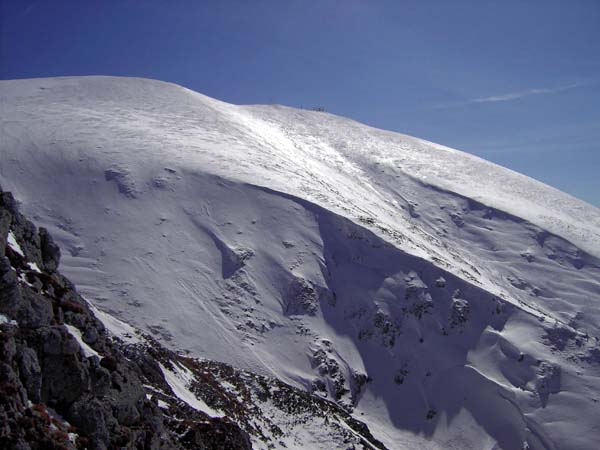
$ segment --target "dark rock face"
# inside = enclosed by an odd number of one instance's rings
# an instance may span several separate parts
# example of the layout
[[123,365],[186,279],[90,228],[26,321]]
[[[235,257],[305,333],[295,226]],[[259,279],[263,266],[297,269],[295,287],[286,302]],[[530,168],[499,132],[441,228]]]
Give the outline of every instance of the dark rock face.
[[39,231],[41,255],[44,267],[46,271],[51,273],[56,271],[58,267],[60,260],[60,249],[54,242],[51,236],[45,228],[40,227]]
[[[207,423],[200,422],[193,424],[187,431],[181,439],[192,448],[204,450],[211,450],[216,448],[223,449],[233,449],[252,448],[250,440],[247,434],[239,432],[238,426],[230,422],[222,421],[211,421]],[[207,440],[210,441],[210,446],[207,446]]]
[[[251,445],[247,434],[234,423],[220,419],[211,419],[199,411],[186,411],[187,425],[184,429],[167,426],[162,410],[148,396],[142,383],[145,371],[149,372],[148,377],[166,385],[157,362],[142,351],[144,363],[140,365],[125,356],[70,282],[57,272],[61,252],[45,229],[38,230],[17,211],[16,203],[11,194],[3,192],[0,196],[0,323],[0,448],[25,450],[32,449],[158,449],[215,448],[250,449]],[[87,356],[78,340],[65,325],[76,327],[83,341],[100,356]],[[9,232],[19,247],[9,244]]]

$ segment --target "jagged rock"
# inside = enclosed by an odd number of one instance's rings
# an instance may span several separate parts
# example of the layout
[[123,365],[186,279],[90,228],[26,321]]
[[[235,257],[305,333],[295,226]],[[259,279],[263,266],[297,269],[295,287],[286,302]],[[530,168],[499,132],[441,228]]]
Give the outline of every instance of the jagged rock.
[[420,319],[426,314],[428,315],[433,307],[433,302],[432,297],[428,291],[428,286],[423,282],[415,271],[410,271],[408,275],[405,278],[406,285],[405,304],[402,309],[405,314],[410,314]]
[[19,215],[17,203],[13,196],[11,192],[2,191],[0,194],[0,207],[7,212],[11,217]]
[[313,315],[317,312],[319,305],[319,299],[318,294],[314,287],[306,280],[304,278],[294,277],[290,283],[284,298],[285,304],[285,315],[301,315],[305,314],[309,315]]
[[463,326],[468,322],[470,315],[470,307],[469,302],[465,299],[461,298],[461,292],[458,290],[453,293],[449,320],[450,328],[459,328]]
[[40,403],[41,397],[42,373],[36,353],[32,348],[22,346],[19,350],[17,359],[18,361],[19,375],[27,391],[28,398],[34,403]]
[[9,231],[11,220],[11,216],[9,212],[2,209],[0,212],[0,257],[5,256],[5,250],[7,243],[7,236]]
[[[18,212],[17,202],[10,192],[3,192],[0,196],[0,208],[10,215],[10,228],[13,232],[27,260],[37,264],[41,264],[40,240],[34,225]],[[6,235],[3,235],[4,242],[6,242]]]
[[57,270],[59,265],[61,255],[59,247],[54,242],[51,236],[45,228],[41,227],[39,229],[39,234],[41,253],[42,258],[43,266],[46,271],[51,273]]
[[140,417],[140,413],[138,409],[142,406],[145,394],[139,379],[127,366],[123,364],[115,371],[110,374],[112,388],[113,387],[117,392],[112,402],[113,407],[117,420],[125,425],[131,425],[137,422]]
[[102,367],[98,364],[99,365],[94,365],[90,371],[91,383],[91,388],[94,393],[99,397],[103,397],[108,395],[111,385],[111,380],[110,373],[106,369]]
[[252,449],[251,441],[248,434],[240,429],[234,424],[230,422],[221,420],[214,420],[207,423],[197,423],[190,427],[182,438],[182,441],[200,450],[225,449]]
[[53,317],[52,305],[42,296],[31,290],[23,290],[22,292],[20,308],[17,313],[16,318],[20,326],[24,327],[35,328],[49,325]]
[[18,279],[16,273],[12,268],[11,264],[8,258],[4,257],[0,257],[0,313],[2,313],[12,317],[15,316],[21,300],[20,296],[20,292],[18,288]]
[[64,353],[66,354],[51,355],[45,356],[42,361],[42,385],[41,396],[43,402],[60,407],[67,406],[77,399],[85,392],[89,389],[90,378],[85,364],[74,354]]
[[365,385],[373,380],[368,375],[361,373],[353,372],[350,377],[351,383],[351,401],[353,407],[357,405],[359,400],[363,393]]
[[[390,315],[378,309],[373,318],[373,324],[381,336],[382,345],[392,348],[395,344],[397,336],[401,334],[401,324],[400,320],[391,318]],[[371,335],[373,331],[367,330],[363,334],[367,337]]]
[[569,344],[572,341],[576,338],[577,334],[575,331],[567,327],[555,323],[552,328],[547,328],[543,337],[545,343],[555,350],[563,351]]
[[559,365],[547,362],[548,361],[541,361],[537,370],[537,376],[535,384],[535,390],[544,408],[547,404],[549,395],[560,392],[561,384],[561,369]]
[[97,329],[94,327],[88,327],[85,331],[82,337],[83,341],[88,344],[93,345],[98,340],[99,336]]
[[109,407],[99,400],[90,396],[84,396],[72,404],[69,410],[69,416],[71,421],[78,429],[82,433],[87,437],[91,448],[102,449],[106,448],[109,440],[109,436],[105,418],[110,414]]

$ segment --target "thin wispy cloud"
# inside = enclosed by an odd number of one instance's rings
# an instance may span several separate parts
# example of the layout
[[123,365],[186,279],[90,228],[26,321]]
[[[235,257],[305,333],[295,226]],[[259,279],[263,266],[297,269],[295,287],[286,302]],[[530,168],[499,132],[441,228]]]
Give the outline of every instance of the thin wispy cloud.
[[526,97],[538,95],[559,93],[560,92],[576,88],[582,85],[575,83],[553,88],[535,88],[522,91],[490,96],[470,99],[465,101],[434,105],[434,109],[455,107],[456,106],[462,106],[471,104],[484,103],[506,102],[520,99]]
[[556,93],[575,88],[579,86],[578,84],[572,84],[568,85],[555,88],[547,88],[531,89],[523,91],[504,94],[486,97],[471,99],[465,103],[478,103],[497,102],[501,102],[515,100],[525,97],[536,95],[547,94],[551,94]]

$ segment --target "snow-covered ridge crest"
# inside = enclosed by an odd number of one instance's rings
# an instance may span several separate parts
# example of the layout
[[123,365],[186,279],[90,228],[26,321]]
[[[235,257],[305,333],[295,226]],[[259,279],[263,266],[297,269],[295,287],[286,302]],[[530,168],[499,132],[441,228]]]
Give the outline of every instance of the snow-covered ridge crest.
[[[112,139],[123,140],[132,145],[136,132],[146,134],[144,151],[150,156],[157,150],[147,146],[160,147],[167,141],[180,149],[169,149],[170,153],[188,156],[196,149],[204,151],[192,158],[192,162],[214,162],[209,168],[217,174],[255,183],[258,175],[265,175],[265,185],[293,194],[311,195],[304,185],[307,181],[301,174],[339,181],[335,175],[337,171],[345,182],[351,176],[353,195],[370,200],[377,193],[393,201],[394,193],[386,192],[385,182],[399,176],[413,178],[427,184],[474,199],[479,202],[522,218],[570,241],[596,256],[600,256],[600,210],[588,204],[537,181],[469,154],[416,138],[367,126],[343,117],[280,106],[238,106],[225,103],[170,83],[145,79],[94,76],[26,80],[0,81],[1,108],[7,113],[3,116],[16,118],[21,110],[33,107],[41,108],[39,117],[48,120],[42,112],[64,110],[72,121],[87,121],[112,112],[112,121],[105,117],[88,137],[89,141],[99,141],[111,131],[129,131],[126,136],[113,135]],[[241,164],[237,171],[215,164],[219,158],[205,147],[216,143],[209,138],[218,136],[233,144],[226,157]],[[256,167],[249,173],[243,170],[245,163],[251,163],[255,157],[268,174]],[[320,199],[324,207],[342,208],[335,204],[336,198],[331,195]],[[240,135],[232,140],[232,129]]]

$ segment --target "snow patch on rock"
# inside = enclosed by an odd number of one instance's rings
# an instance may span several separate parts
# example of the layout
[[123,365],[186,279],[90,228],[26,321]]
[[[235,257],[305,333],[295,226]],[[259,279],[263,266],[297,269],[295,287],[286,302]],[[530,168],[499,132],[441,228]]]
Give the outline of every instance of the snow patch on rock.
[[161,369],[166,380],[176,396],[182,401],[191,407],[206,414],[210,417],[223,417],[222,413],[219,412],[208,406],[204,401],[200,399],[190,391],[189,387],[193,380],[193,374],[187,369],[177,364],[173,364],[173,370],[169,370],[164,365],[160,364]]

